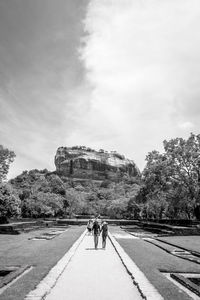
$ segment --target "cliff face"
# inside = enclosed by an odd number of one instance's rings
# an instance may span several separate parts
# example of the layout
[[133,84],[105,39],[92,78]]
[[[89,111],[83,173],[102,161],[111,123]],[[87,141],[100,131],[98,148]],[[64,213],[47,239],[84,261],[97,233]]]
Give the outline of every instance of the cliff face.
[[101,180],[109,179],[114,180],[119,180],[124,177],[134,177],[140,175],[140,171],[132,160],[127,159],[123,156],[114,151],[109,153],[109,152],[102,150],[96,151],[86,147],[82,146],[83,147],[59,147],[56,154],[55,158],[55,162],[56,170],[59,174],[64,175],[68,177],[88,179]]

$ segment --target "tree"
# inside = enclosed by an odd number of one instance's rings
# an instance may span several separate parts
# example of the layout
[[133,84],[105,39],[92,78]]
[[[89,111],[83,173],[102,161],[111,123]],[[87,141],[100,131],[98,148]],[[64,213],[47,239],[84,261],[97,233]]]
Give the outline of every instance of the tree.
[[1,184],[0,187],[0,218],[4,217],[8,218],[16,216],[19,216],[21,212],[20,205],[21,207],[21,202],[17,194],[12,187],[8,184]]
[[148,218],[158,219],[162,219],[164,215],[166,218],[166,212],[168,208],[168,203],[166,199],[166,193],[165,193],[161,191],[157,191],[153,194],[151,194],[150,193],[149,198],[146,204],[146,211]]
[[60,215],[64,214],[63,213],[63,199],[61,195],[58,194],[39,192],[33,194],[28,198],[23,201],[22,210],[22,216],[25,217],[32,217],[36,218],[41,217],[52,217]]
[[82,198],[81,193],[77,192],[75,189],[71,188],[66,190],[64,205],[66,205],[66,210],[70,218],[75,214],[81,213],[84,203],[83,196]]
[[107,213],[109,217],[114,218],[121,219],[119,218],[124,218],[127,214],[128,203],[129,199],[127,198],[118,198],[120,199],[112,200],[111,202],[107,209]]
[[10,149],[4,148],[1,144],[0,147],[0,182],[7,178],[6,177],[8,173],[10,164],[11,163],[14,161],[15,156],[16,156],[14,152],[9,150]]
[[171,174],[171,167],[170,163],[167,159],[166,154],[161,154],[157,151],[154,150],[147,155],[146,159],[147,163],[145,168],[142,174],[142,178],[144,182],[146,191],[148,193],[153,192],[156,190],[166,190],[168,185],[169,175],[170,172]]
[[200,203],[200,135],[195,135],[191,133],[190,137],[186,140],[179,138],[173,139],[168,142],[164,140],[164,148],[166,153],[167,159],[171,166],[170,173],[170,180],[175,182],[185,188],[185,193],[188,193],[188,198],[193,201],[193,199],[196,203]]
[[[157,151],[152,151],[146,156],[147,164],[142,174],[146,190],[146,194],[145,197],[152,201],[155,198],[159,199],[162,193],[162,200],[165,194],[165,202],[168,207],[167,215],[172,217],[184,217],[191,218],[193,215],[194,209],[200,202],[200,135],[195,135],[191,133],[191,134],[187,140],[180,138],[171,139],[170,141],[164,141],[164,153],[161,154]],[[151,204],[155,207],[155,203]]]
[[49,185],[51,188],[51,192],[57,194],[59,194],[63,196],[65,195],[65,189],[63,181],[62,181],[58,175],[53,175],[55,174],[48,176],[48,181]]
[[134,197],[130,198],[130,199],[128,203],[127,210],[127,211],[129,218],[135,219],[139,219],[140,218],[141,206],[142,205],[140,205],[136,202]]

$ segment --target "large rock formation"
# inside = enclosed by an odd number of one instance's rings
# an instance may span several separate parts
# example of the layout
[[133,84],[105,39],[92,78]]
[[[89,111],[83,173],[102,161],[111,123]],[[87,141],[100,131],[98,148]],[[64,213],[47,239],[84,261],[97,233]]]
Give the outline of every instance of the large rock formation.
[[92,149],[81,146],[76,146],[74,147],[59,147],[56,154],[55,159],[55,164],[57,173],[68,177],[88,179],[99,180],[103,180],[107,179],[114,180],[121,180],[122,178],[129,177],[127,178],[135,177],[140,175],[140,171],[132,160],[127,159],[122,155],[119,154],[115,151],[109,152],[102,150],[96,151]]

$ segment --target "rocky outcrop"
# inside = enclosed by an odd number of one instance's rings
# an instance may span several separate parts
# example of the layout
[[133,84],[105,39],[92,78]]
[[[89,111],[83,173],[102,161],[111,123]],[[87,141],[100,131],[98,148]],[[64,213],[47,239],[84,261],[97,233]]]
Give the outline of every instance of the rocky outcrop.
[[120,180],[126,177],[135,177],[140,175],[140,171],[132,160],[127,159],[115,151],[109,152],[102,150],[96,151],[92,149],[81,146],[77,147],[59,147],[56,154],[55,159],[55,164],[57,173],[68,177],[98,180],[103,180],[107,179],[114,180]]

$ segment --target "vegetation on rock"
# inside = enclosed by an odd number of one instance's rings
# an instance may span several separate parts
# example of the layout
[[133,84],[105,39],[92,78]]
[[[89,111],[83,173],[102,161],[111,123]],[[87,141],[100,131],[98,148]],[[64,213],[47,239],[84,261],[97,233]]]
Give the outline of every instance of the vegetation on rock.
[[56,174],[48,172],[47,170],[40,171],[36,170],[32,170],[28,172],[26,170],[20,175],[10,181],[10,183],[18,195],[21,202],[21,217],[50,217],[67,216],[72,217],[77,214],[100,214],[118,218],[128,217],[127,211],[128,203],[138,192],[140,188],[138,182],[125,183],[125,182],[116,183],[111,181],[107,181],[98,183],[91,180],[79,180],[69,179],[65,177],[60,177]]
[[[103,180],[81,179],[70,178],[63,175],[59,175],[55,172],[50,172],[46,169],[41,171],[37,170],[25,171],[20,175],[13,179],[8,183],[1,183],[0,190],[0,217],[6,216],[10,217],[18,215],[22,217],[58,217],[65,216],[72,217],[77,214],[88,215],[102,214],[112,218],[125,218],[160,219],[164,218],[171,219],[200,219],[200,135],[191,134],[188,139],[176,138],[168,141],[164,141],[164,152],[160,153],[154,150],[146,156],[146,165],[141,176],[133,177],[123,176],[119,182],[108,179]],[[12,162],[14,157],[14,153],[2,147],[1,158],[2,171],[1,180],[6,176],[10,162]]]

